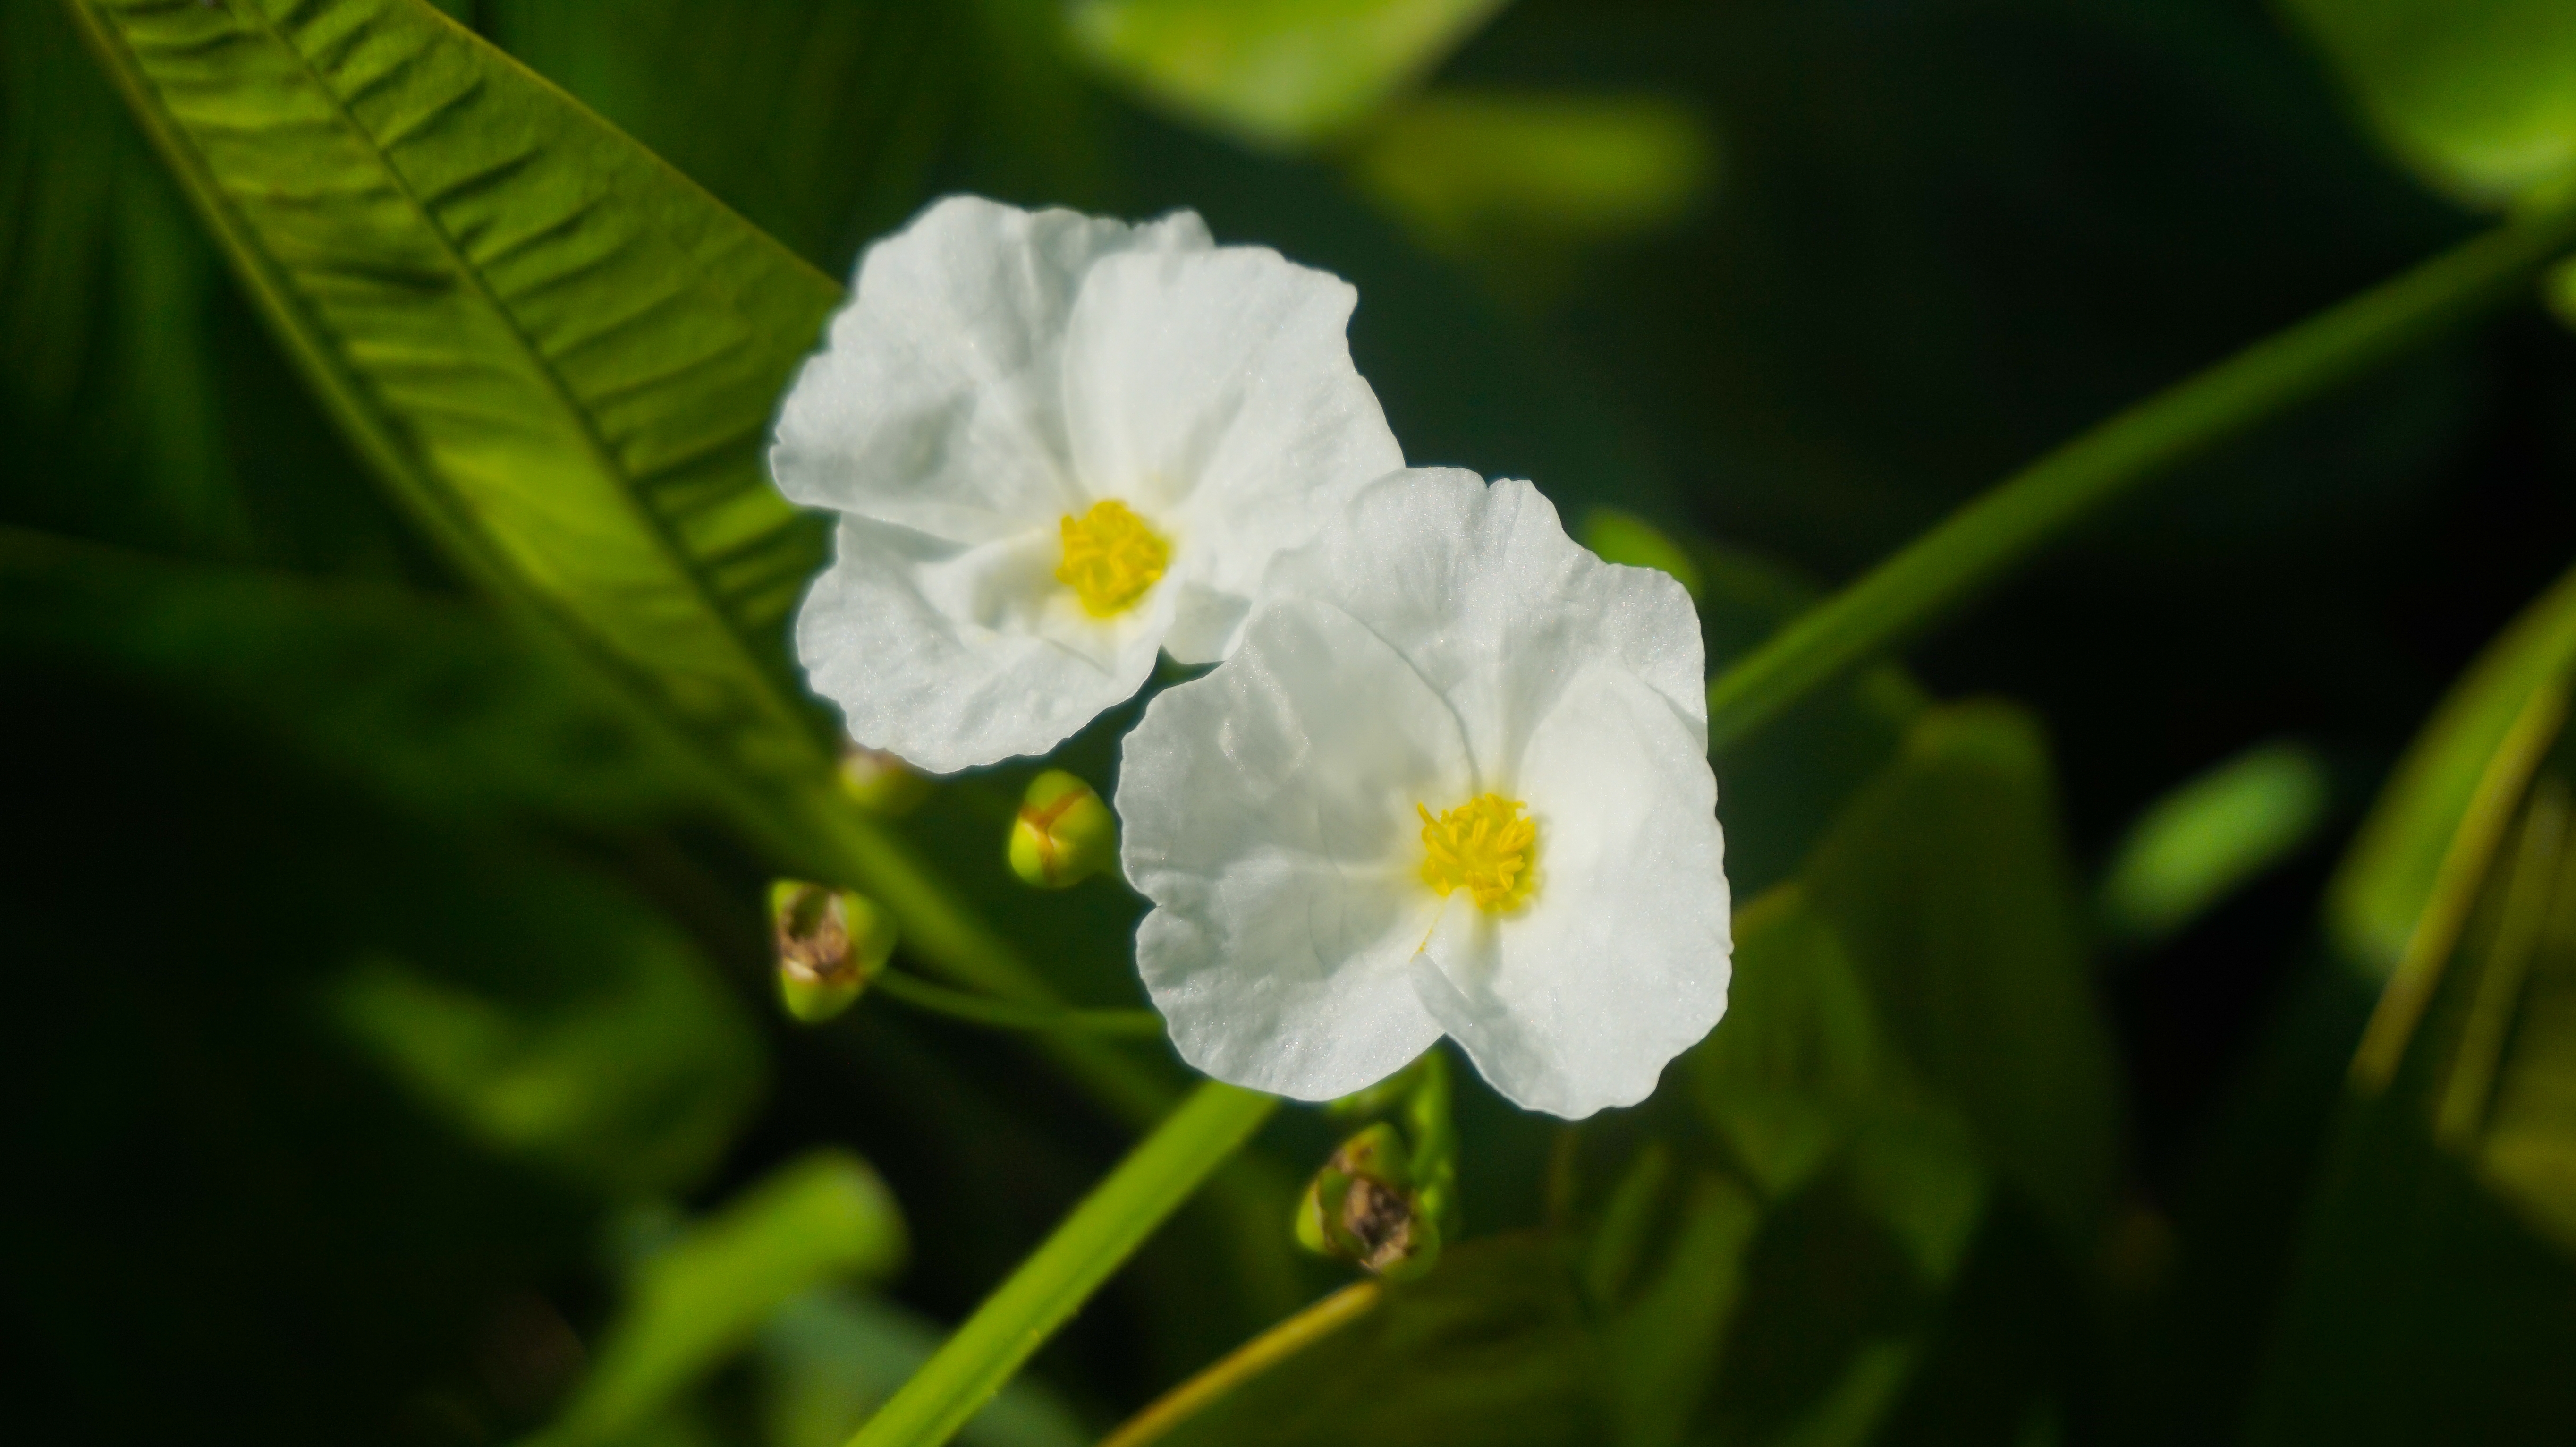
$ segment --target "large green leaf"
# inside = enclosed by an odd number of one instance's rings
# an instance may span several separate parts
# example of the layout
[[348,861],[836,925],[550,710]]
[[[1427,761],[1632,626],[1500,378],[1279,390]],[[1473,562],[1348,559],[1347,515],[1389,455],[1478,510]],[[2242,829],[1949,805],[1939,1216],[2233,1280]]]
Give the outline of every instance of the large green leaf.
[[2436,185],[2475,202],[2498,202],[2576,171],[2576,9],[2558,0],[2282,0],[2344,73],[2370,117],[2395,151]]
[[623,668],[661,711],[745,778],[773,783],[812,777],[819,765],[814,720],[793,702],[782,648],[785,619],[821,555],[819,532],[764,483],[757,455],[775,397],[837,295],[833,285],[642,150],[420,0],[230,0],[230,4],[80,3],[76,8],[113,72],[320,393],[419,520],[489,584],[534,603]]
[[[490,588],[531,606],[593,653],[727,784],[735,819],[768,847],[773,867],[843,879],[886,900],[915,955],[980,988],[1032,998],[1049,993],[1038,977],[901,847],[836,799],[821,721],[797,691],[784,648],[786,619],[821,556],[821,527],[789,507],[764,479],[758,455],[775,399],[837,295],[834,285],[651,155],[421,0],[236,0],[204,6],[75,0],[97,48],[266,311],[353,439],[431,534]],[[1119,1113],[1140,1122],[1160,1112],[1171,1092],[1095,1042],[1063,1038],[1044,1044]]]
[[2565,731],[2567,686],[2562,678],[2537,695],[2487,773],[2489,796],[2458,831],[2428,923],[2384,994],[2356,1062],[2340,1137],[2310,1218],[2258,1406],[2256,1442],[2504,1443],[2551,1439],[2576,1413],[2576,1379],[2564,1367],[2576,1344],[2576,833],[2576,738]]
[[2531,697],[2576,662],[2576,573],[2570,573],[2529,606],[2475,660],[2448,693],[2407,751],[2375,803],[2329,888],[2326,922],[2343,956],[2372,978],[2383,979],[2396,968],[2434,890],[2445,853],[2480,786],[2481,778]]
[[903,1223],[893,1200],[871,1168],[845,1153],[826,1149],[790,1163],[650,1255],[632,1271],[625,1311],[606,1329],[594,1366],[554,1426],[533,1441],[559,1447],[619,1441],[648,1423],[751,1340],[786,1305],[816,1288],[846,1280],[882,1278],[900,1265],[907,1248]]

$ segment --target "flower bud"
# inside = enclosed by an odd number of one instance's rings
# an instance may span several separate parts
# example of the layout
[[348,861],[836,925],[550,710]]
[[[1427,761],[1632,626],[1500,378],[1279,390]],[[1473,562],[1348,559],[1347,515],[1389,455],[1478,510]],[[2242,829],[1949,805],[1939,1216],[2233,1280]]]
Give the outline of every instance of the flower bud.
[[930,781],[895,755],[852,744],[843,750],[837,772],[845,794],[869,813],[887,817],[900,817],[918,806],[929,795]]
[[782,1005],[793,1018],[812,1025],[831,1019],[853,1004],[885,965],[895,944],[896,930],[891,916],[862,895],[795,881],[781,881],[772,886],[770,897]]
[[1442,1236],[1432,1215],[1424,1210],[1411,1185],[1405,1146],[1393,1126],[1380,1122],[1346,1141],[1314,1178],[1301,1201],[1295,1224],[1297,1240],[1307,1249],[1321,1255],[1351,1261],[1388,1280],[1409,1279],[1429,1270],[1439,1257]]
[[1119,829],[1114,815],[1089,784],[1069,773],[1053,769],[1042,772],[1029,784],[1008,842],[1008,861],[1013,872],[1027,885],[1061,890],[1115,865]]

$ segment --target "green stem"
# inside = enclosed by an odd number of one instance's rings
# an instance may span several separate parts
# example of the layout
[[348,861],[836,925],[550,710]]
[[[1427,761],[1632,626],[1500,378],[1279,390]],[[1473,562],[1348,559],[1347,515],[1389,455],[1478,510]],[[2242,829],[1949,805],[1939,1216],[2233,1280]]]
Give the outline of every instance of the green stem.
[[1257,1129],[1277,1105],[1276,1098],[1217,1082],[1204,1083],[1115,1169],[973,1314],[854,1437],[849,1447],[938,1447],[963,1426],[1103,1281]]
[[1062,1031],[1131,1038],[1159,1038],[1165,1033],[1162,1018],[1153,1010],[1052,1007],[1002,1000],[949,988],[890,970],[873,979],[869,988],[915,1009],[972,1024],[1001,1029],[1032,1031]]
[[1379,1304],[1384,1290],[1375,1279],[1354,1282],[1280,1322],[1148,1406],[1099,1443],[1097,1447],[1143,1447],[1168,1435],[1173,1429],[1284,1360],[1302,1352],[1368,1314]]
[[2269,338],[2099,425],[2013,476],[1926,533],[1725,670],[1708,688],[1711,748],[1740,741],[1809,693],[1917,633],[1976,593],[1991,586],[2085,518],[2133,487],[2519,294],[2539,270],[2576,242],[2576,205],[2523,216]]

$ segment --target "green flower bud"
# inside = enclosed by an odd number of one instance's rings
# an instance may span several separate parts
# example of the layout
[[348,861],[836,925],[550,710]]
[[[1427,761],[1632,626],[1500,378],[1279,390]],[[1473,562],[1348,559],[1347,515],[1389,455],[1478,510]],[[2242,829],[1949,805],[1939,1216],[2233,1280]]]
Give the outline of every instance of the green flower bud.
[[774,883],[770,896],[782,1005],[795,1020],[814,1025],[837,1016],[855,1002],[885,965],[895,944],[896,931],[892,916],[862,895],[795,881]]
[[1050,769],[1039,774],[1028,787],[1008,842],[1008,860],[1013,873],[1030,886],[1048,889],[1065,889],[1099,872],[1115,868],[1119,831],[1114,815],[1089,784],[1067,772]]
[[1441,1245],[1440,1227],[1412,1188],[1404,1142],[1391,1125],[1381,1122],[1347,1140],[1313,1179],[1300,1203],[1294,1229],[1300,1245],[1317,1254],[1350,1261],[1387,1280],[1404,1280],[1424,1274],[1437,1262]]
[[842,751],[838,773],[844,792],[867,812],[886,817],[899,817],[910,812],[929,796],[931,782],[895,755],[851,744]]

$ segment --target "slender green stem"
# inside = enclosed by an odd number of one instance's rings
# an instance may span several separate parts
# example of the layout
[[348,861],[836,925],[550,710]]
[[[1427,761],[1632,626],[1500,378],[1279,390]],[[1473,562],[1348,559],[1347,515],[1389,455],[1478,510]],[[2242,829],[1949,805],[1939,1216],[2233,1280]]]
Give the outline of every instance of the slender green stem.
[[1990,587],[2089,515],[2139,484],[2521,293],[2540,269],[2576,242],[2576,206],[2561,206],[2517,219],[2263,341],[2103,423],[2003,482],[1786,628],[1721,674],[1708,689],[1712,748],[1741,740],[1813,690],[1918,632],[1977,592]]
[[1120,1164],[1010,1276],[851,1441],[850,1447],[937,1447],[961,1428],[1104,1280],[1255,1131],[1277,1105],[1276,1098],[1217,1082],[1204,1083]]
[[1153,1010],[1056,1007],[1000,1000],[931,983],[890,969],[873,979],[869,988],[913,1008],[963,1022],[999,1029],[1030,1031],[1062,1031],[1131,1038],[1159,1038],[1165,1033],[1162,1018]]
[[1303,1351],[1371,1312],[1383,1298],[1383,1289],[1375,1279],[1354,1282],[1280,1322],[1160,1398],[1101,1441],[1097,1447],[1140,1447],[1163,1438],[1175,1427],[1280,1362]]

